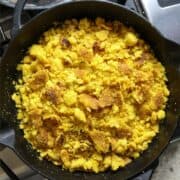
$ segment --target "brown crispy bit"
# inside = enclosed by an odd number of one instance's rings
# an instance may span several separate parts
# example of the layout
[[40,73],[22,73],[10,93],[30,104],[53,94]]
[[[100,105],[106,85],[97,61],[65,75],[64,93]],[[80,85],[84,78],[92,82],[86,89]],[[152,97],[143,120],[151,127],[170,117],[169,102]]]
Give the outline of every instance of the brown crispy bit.
[[111,25],[106,23],[107,24],[102,24],[100,25],[103,29],[111,31],[113,28]]
[[134,95],[134,100],[135,100],[137,104],[143,104],[148,97],[148,92],[144,91],[143,89],[139,89],[141,90],[134,91],[135,97]]
[[154,75],[150,75],[146,77],[144,77],[144,73],[138,73],[137,71],[137,76],[135,76],[136,78],[135,82],[137,86],[135,87],[141,87],[142,91],[144,91],[146,93],[147,90],[149,93],[149,88],[151,88],[151,85],[153,81],[153,77],[152,76]]
[[42,115],[42,110],[38,109],[34,109],[30,111],[29,114],[30,121],[32,121],[32,124],[37,128],[41,127],[43,123],[42,122],[41,115],[42,117],[41,113]]
[[62,47],[65,48],[71,48],[71,44],[69,40],[65,38],[62,38],[61,43]]
[[115,98],[113,97],[111,92],[110,89],[105,89],[102,93],[99,99],[99,106],[102,108],[106,107],[111,106],[114,104],[115,100]]
[[145,53],[143,53],[140,58],[137,59],[136,64],[137,67],[141,67],[145,62],[147,59],[148,61],[149,54]]
[[96,98],[87,94],[80,94],[79,97],[79,102],[81,103],[86,107],[88,107],[92,109],[97,110],[99,106],[98,101]]
[[121,32],[123,25],[122,23],[116,21],[116,24],[114,21],[113,26],[113,30],[116,32]]
[[82,58],[87,61],[91,61],[91,60],[93,56],[92,52],[85,48],[83,48],[79,50],[78,54],[80,58]]
[[59,104],[60,100],[60,93],[58,88],[48,88],[45,92],[44,94],[44,98],[56,105]]
[[139,105],[140,104],[136,104],[137,113],[140,117],[141,118],[143,119],[151,114],[151,110],[147,104],[146,103]]
[[86,71],[82,69],[77,68],[76,70],[75,68],[75,74],[76,74],[78,78],[82,78],[86,75]]
[[155,104],[157,108],[157,109],[161,108],[164,102],[163,94],[160,94],[160,93],[156,95],[154,99]]
[[119,71],[120,71],[126,75],[132,74],[130,73],[132,72],[128,65],[124,62],[120,62],[119,65]]
[[117,139],[113,138],[112,137],[110,142],[112,151],[114,151],[115,150],[117,145],[116,146],[117,142]]
[[135,79],[136,85],[140,86],[141,85],[145,82],[144,75],[142,72],[136,72],[135,77],[137,78]]
[[157,69],[153,68],[155,69],[152,71],[154,79],[155,78],[159,77],[158,76],[158,72]]
[[123,96],[121,92],[117,93],[117,94],[115,98],[115,103],[120,106],[121,105],[123,104]]
[[67,58],[62,58],[63,62],[63,65],[66,66],[71,66],[73,64],[71,59]]
[[144,64],[145,60],[143,57],[143,56],[137,60],[136,63],[136,67],[140,67]]
[[124,137],[128,138],[132,137],[132,131],[131,133],[130,129],[124,128],[119,128],[121,129],[116,129],[116,136],[119,138],[126,138]]
[[58,125],[59,124],[58,121],[58,117],[55,115],[50,115],[46,117],[43,119],[43,123],[45,127],[46,126],[48,128],[55,129]]
[[48,148],[48,133],[45,129],[41,128],[42,129],[39,129],[38,135],[36,137],[37,146],[40,148]]
[[100,42],[94,42],[93,47],[92,46],[93,50],[94,53],[99,53],[104,51],[105,49],[100,46]]
[[29,81],[29,85],[32,90],[38,90],[38,89],[43,87],[47,81],[48,79],[48,75],[46,70],[41,70],[37,72],[33,75],[33,76],[31,80]]
[[94,131],[89,132],[90,137],[94,144],[97,151],[101,152],[106,153],[109,151],[110,145],[110,144],[106,135],[102,132],[97,130],[92,130]]
[[59,87],[60,91],[64,91],[66,88],[65,84],[62,82],[58,82],[55,84]]
[[110,21],[109,20],[106,24],[106,25],[111,31],[113,28],[113,23]]
[[63,144],[64,140],[64,137],[62,132],[61,135],[60,133],[56,139],[56,144],[57,146],[61,146]]

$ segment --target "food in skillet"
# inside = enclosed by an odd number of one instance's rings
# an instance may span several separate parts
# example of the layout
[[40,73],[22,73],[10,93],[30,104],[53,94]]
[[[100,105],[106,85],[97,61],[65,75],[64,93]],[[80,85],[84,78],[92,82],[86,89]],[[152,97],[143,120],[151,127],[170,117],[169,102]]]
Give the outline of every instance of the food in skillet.
[[118,21],[106,21],[101,18],[96,18],[94,21],[86,18],[78,20],[74,19],[55,24],[55,26],[43,34],[37,44],[34,44],[30,47],[21,63],[17,66],[18,71],[22,72],[22,76],[15,84],[16,91],[12,96],[18,110],[17,118],[20,120],[20,127],[24,132],[24,136],[33,147],[40,153],[40,157],[47,159],[57,165],[62,165],[62,167],[71,171],[80,170],[84,171],[101,172],[107,169],[117,170],[120,167],[124,167],[134,159],[139,157],[159,131],[159,124],[161,119],[165,118],[165,108],[169,92],[166,86],[167,79],[165,75],[165,70],[161,63],[157,60],[148,44],[145,43],[133,29],[124,25]]

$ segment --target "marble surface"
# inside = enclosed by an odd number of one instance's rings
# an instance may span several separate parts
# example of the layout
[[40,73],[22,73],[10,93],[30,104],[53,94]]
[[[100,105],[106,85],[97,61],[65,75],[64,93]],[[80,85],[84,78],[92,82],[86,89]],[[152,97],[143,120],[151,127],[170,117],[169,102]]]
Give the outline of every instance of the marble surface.
[[159,160],[159,164],[153,175],[151,180],[180,180],[180,141],[178,141],[178,142],[170,144],[166,150],[164,151]]

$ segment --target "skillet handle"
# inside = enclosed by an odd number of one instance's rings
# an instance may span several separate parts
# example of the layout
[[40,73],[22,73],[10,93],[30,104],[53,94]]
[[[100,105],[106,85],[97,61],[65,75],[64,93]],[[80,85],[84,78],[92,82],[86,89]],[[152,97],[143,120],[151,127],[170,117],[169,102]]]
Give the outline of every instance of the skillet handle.
[[[21,17],[22,12],[27,1],[28,0],[17,0],[17,2],[15,6],[13,18],[13,26],[11,32],[11,37],[14,38],[20,30],[22,26]],[[126,0],[110,0],[108,1],[116,2],[120,4],[124,4]]]
[[15,133],[14,129],[8,128],[10,127],[4,127],[7,126],[3,124],[1,120],[0,121],[1,124],[0,129],[0,145],[7,147],[8,147],[13,150],[15,149],[14,144],[15,146]]
[[180,44],[180,35],[179,31],[180,27],[180,3],[176,3],[176,4],[164,7],[161,7],[159,4],[158,0],[134,0],[135,4],[140,5],[141,8],[140,13],[145,13],[145,14],[150,22],[168,39],[177,43]]
[[21,28],[22,24],[21,23],[21,15],[24,7],[27,0],[18,0],[15,7],[14,11],[13,20],[13,26],[11,32],[11,37],[14,38]]
[[0,161],[0,166],[11,180],[20,180],[16,175],[6,164],[1,158]]

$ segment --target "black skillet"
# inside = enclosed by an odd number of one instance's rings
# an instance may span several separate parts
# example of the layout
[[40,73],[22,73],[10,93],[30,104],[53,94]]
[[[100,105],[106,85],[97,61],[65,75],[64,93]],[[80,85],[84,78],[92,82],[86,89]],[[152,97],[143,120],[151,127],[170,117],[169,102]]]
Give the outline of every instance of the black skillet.
[[[0,143],[13,149],[17,155],[36,171],[50,179],[75,180],[88,180],[92,179],[97,180],[122,180],[131,178],[144,170],[154,162],[159,156],[168,144],[176,128],[180,112],[180,46],[170,41],[165,38],[144,18],[123,6],[111,2],[99,1],[78,1],[65,3],[41,13],[21,28],[20,16],[25,0],[19,0],[19,9],[15,15],[18,20],[15,24],[13,31],[14,36],[0,64],[0,118],[3,123],[3,127],[0,131]],[[24,55],[24,53],[31,44],[37,41],[41,34],[51,26],[54,21],[61,20],[74,17],[78,18],[85,17],[96,17],[101,16],[110,19],[117,19],[126,24],[135,28],[141,35],[152,47],[156,55],[166,68],[168,80],[168,84],[171,94],[169,98],[168,105],[166,110],[167,116],[160,126],[160,131],[147,150],[143,153],[141,157],[135,160],[124,168],[121,169],[115,172],[109,171],[97,174],[80,172],[72,173],[69,172],[60,168],[45,160],[41,161],[38,158],[37,154],[31,147],[24,138],[22,131],[18,128],[18,124],[16,118],[16,110],[15,105],[11,99],[11,95],[14,91],[12,81],[17,79],[18,75],[16,69],[17,64],[19,63]]]

